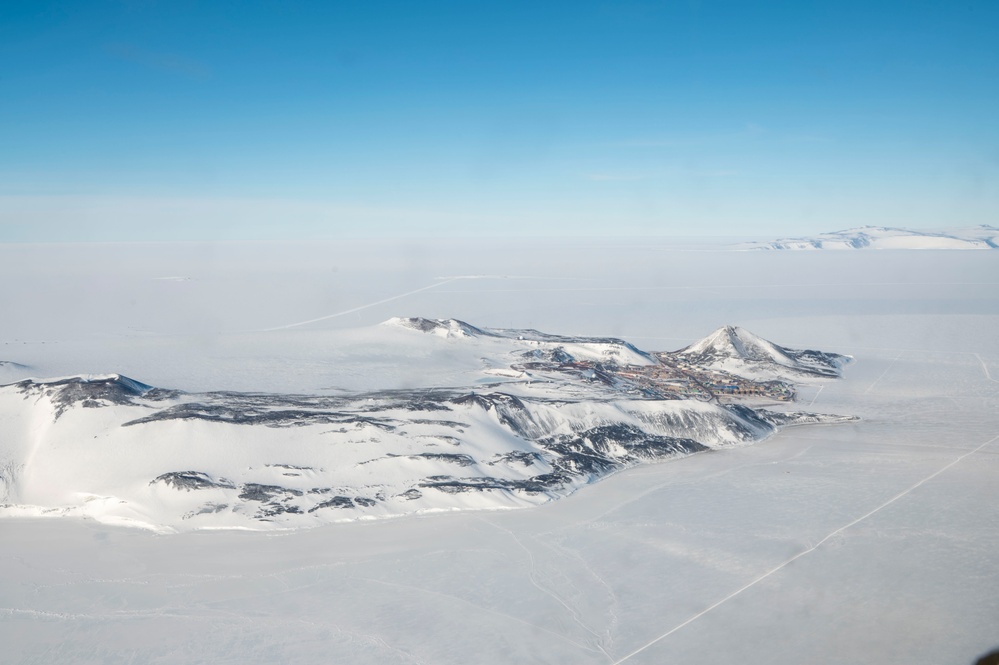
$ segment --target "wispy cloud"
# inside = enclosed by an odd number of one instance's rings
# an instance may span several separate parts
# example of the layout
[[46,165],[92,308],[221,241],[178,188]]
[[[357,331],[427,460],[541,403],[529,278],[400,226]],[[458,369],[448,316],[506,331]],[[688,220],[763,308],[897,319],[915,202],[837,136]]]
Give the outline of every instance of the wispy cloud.
[[175,54],[151,52],[132,44],[124,43],[111,43],[104,46],[105,52],[116,58],[162,72],[179,75],[194,80],[204,80],[211,77],[212,72],[206,65],[193,59]]

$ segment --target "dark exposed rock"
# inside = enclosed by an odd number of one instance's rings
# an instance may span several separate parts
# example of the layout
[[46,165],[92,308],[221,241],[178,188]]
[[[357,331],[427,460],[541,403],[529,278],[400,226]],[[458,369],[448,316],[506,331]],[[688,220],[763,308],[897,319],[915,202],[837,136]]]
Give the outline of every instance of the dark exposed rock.
[[552,349],[533,349],[522,353],[521,357],[528,361],[541,364],[561,365],[567,363],[574,362],[575,358],[565,351],[564,347],[559,346]]
[[524,451],[515,451],[499,456],[492,461],[488,462],[489,465],[494,465],[502,462],[511,463],[517,462],[525,466],[530,466],[543,459],[540,453]]
[[[420,486],[452,494],[470,491],[495,490],[519,490],[535,493],[552,491],[572,482],[573,477],[602,475],[619,466],[645,460],[653,460],[705,451],[707,447],[691,439],[653,435],[631,425],[619,424],[595,427],[578,434],[543,437],[537,442],[551,454],[548,458],[555,471],[551,473],[538,475],[525,480],[514,480],[483,477],[457,478],[446,476],[433,476],[426,478]],[[512,459],[541,459],[540,455],[533,456],[528,452]]]
[[264,505],[260,508],[257,514],[257,518],[266,517],[271,517],[283,514],[301,514],[303,512],[299,506],[273,502]]
[[414,424],[443,426],[457,429],[460,428],[465,428],[471,426],[467,423],[448,420],[418,419],[411,419],[409,422]]
[[451,400],[453,404],[464,405],[473,405],[487,411],[494,411],[499,422],[507,427],[516,434],[530,439],[535,437],[541,433],[539,426],[534,420],[531,411],[521,398],[509,394],[498,392],[488,393],[471,393],[457,397]]
[[[28,379],[14,384],[25,394],[44,394],[50,398],[55,406],[55,414],[56,420],[69,408],[78,403],[90,408],[112,404],[125,405],[135,404],[135,398],[145,397],[153,391],[153,387],[131,379],[122,375],[112,375],[101,377],[90,378],[84,377],[76,377],[47,381],[39,381]],[[167,395],[167,390],[151,395],[153,399]]]
[[[750,441],[758,439],[774,430],[774,426],[758,416],[755,410],[740,404],[721,405],[719,411],[707,412],[667,411],[638,414],[640,419],[654,429],[664,429],[668,431],[725,431],[738,440]],[[727,415],[726,410],[735,417]]]
[[475,464],[475,460],[468,455],[463,454],[441,453],[421,453],[409,456],[412,459],[426,459],[446,462],[462,466],[471,466]]
[[290,502],[293,498],[303,496],[303,492],[299,490],[277,486],[251,483],[243,484],[239,498],[244,501],[254,501],[263,503],[256,514],[257,519],[267,518],[285,514],[302,514],[302,508]]
[[307,511],[311,513],[324,508],[352,508],[355,506],[354,502],[350,497],[339,495],[331,498],[318,504]]
[[406,405],[407,410],[414,411],[450,411],[450,408],[443,404],[438,402],[433,402],[428,400],[412,401]]
[[[319,424],[350,424],[356,427],[370,425],[386,430],[395,429],[395,425],[386,420],[346,413],[316,411],[292,409],[257,410],[240,408],[240,405],[187,403],[168,408],[145,417],[126,422],[122,426],[130,426],[166,420],[201,420],[241,425],[261,425],[269,427],[289,427]],[[279,403],[279,397],[275,401]]]
[[755,409],[756,414],[759,418],[775,427],[779,427],[793,425],[814,424],[846,422],[860,420],[855,416],[842,416],[801,412],[777,412],[764,409]]
[[224,503],[223,504],[207,503],[199,509],[184,515],[184,519],[189,519],[197,515],[210,514],[216,514],[224,511],[229,508],[229,505]]
[[481,477],[456,478],[439,476],[427,478],[420,486],[433,489],[450,494],[455,494],[472,491],[498,490],[507,491],[521,490],[530,493],[542,493],[561,487],[567,482],[567,478],[559,474],[545,474],[522,480],[516,480]]
[[[604,473],[616,466],[642,460],[652,460],[704,451],[707,447],[689,438],[677,438],[651,434],[626,423],[594,427],[578,434],[546,437],[538,442],[547,450],[555,454],[551,464],[559,471],[572,475],[596,475]],[[614,448],[623,448],[623,454]]]
[[178,489],[191,490],[213,489],[217,488],[228,489],[234,489],[235,485],[230,481],[224,478],[215,479],[203,472],[191,471],[183,472],[170,472],[157,477],[150,484],[161,482]]
[[268,501],[279,495],[303,496],[303,491],[271,485],[248,483],[243,485],[239,498],[246,501]]
[[[462,444],[462,440],[457,437],[445,435],[433,434],[435,435],[416,435],[421,439],[429,440],[435,442],[442,442],[454,446],[458,446]],[[459,432],[463,432],[465,430],[459,430]]]

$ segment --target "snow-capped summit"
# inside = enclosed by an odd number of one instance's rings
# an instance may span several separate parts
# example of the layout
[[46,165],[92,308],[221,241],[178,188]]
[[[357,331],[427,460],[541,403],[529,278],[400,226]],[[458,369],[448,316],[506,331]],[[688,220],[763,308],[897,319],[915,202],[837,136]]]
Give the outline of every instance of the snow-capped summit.
[[49,379],[26,379],[13,384],[25,394],[37,394],[47,396],[54,406],[57,418],[68,409],[77,404],[90,407],[112,404],[132,404],[134,399],[148,394],[155,390],[153,386],[145,384],[120,374],[107,374],[105,375],[78,375]]
[[30,385],[55,387],[74,386],[80,386],[80,389],[92,392],[108,391],[118,393],[126,393],[136,395],[140,395],[154,389],[153,386],[140,382],[118,373],[110,374],[83,374],[64,377],[41,379],[28,379],[18,382],[19,386],[26,387]]
[[999,249],[999,228],[987,225],[977,227],[930,230],[918,230],[890,227],[867,226],[820,234],[812,237],[787,238],[766,242],[747,243],[743,248],[752,249],[783,250],[860,249]]
[[675,353],[690,362],[740,376],[752,376],[771,375],[775,377],[783,377],[787,375],[808,375],[822,377],[839,377],[843,366],[852,359],[848,356],[811,350],[797,350],[785,348],[760,337],[740,327],[732,326],[723,326],[701,340]]
[[790,362],[791,358],[778,346],[738,326],[726,325],[716,330],[703,339],[681,351],[688,354],[712,354],[741,359],[777,362],[783,364]]
[[621,365],[646,365],[654,363],[649,354],[621,339],[609,337],[575,336],[545,333],[534,329],[514,329],[480,328],[456,319],[430,319],[419,317],[402,318],[395,317],[386,321],[381,325],[405,328],[449,339],[460,339],[481,338],[509,340],[533,350],[545,350],[549,353],[565,354],[566,359],[611,363]]
[[426,333],[431,333],[445,338],[466,337],[474,337],[488,335],[485,331],[465,322],[455,319],[429,319],[421,317],[394,317],[382,323],[383,325],[394,326],[411,329]]

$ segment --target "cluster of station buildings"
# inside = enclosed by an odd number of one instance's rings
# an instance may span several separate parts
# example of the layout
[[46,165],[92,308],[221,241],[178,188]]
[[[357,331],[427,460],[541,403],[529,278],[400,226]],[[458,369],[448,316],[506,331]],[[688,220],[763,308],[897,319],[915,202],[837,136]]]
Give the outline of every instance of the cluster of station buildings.
[[519,370],[531,370],[577,372],[586,379],[598,381],[611,385],[620,385],[621,379],[654,396],[666,397],[710,399],[714,397],[759,397],[783,401],[792,401],[795,396],[792,386],[782,381],[754,381],[740,377],[684,364],[664,362],[660,357],[660,362],[652,365],[618,365],[573,360],[568,362],[548,361],[527,362],[513,367]]
[[661,393],[671,393],[684,396],[749,397],[759,397],[783,401],[792,401],[795,395],[793,387],[783,381],[756,381],[714,371],[688,366],[678,366],[663,364],[645,366],[627,366],[616,369],[613,373],[617,376],[638,384],[640,387],[652,389]]

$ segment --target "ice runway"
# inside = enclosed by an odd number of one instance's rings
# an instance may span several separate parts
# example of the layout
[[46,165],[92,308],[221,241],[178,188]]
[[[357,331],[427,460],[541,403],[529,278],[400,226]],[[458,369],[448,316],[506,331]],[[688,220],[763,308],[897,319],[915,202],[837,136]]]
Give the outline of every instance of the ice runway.
[[343,316],[388,303],[403,299],[416,294],[443,286],[455,280],[453,279],[449,279],[432,284],[400,294],[387,297],[371,303],[361,305],[342,311],[306,320],[265,329],[260,332],[270,332],[290,329],[326,321]]

